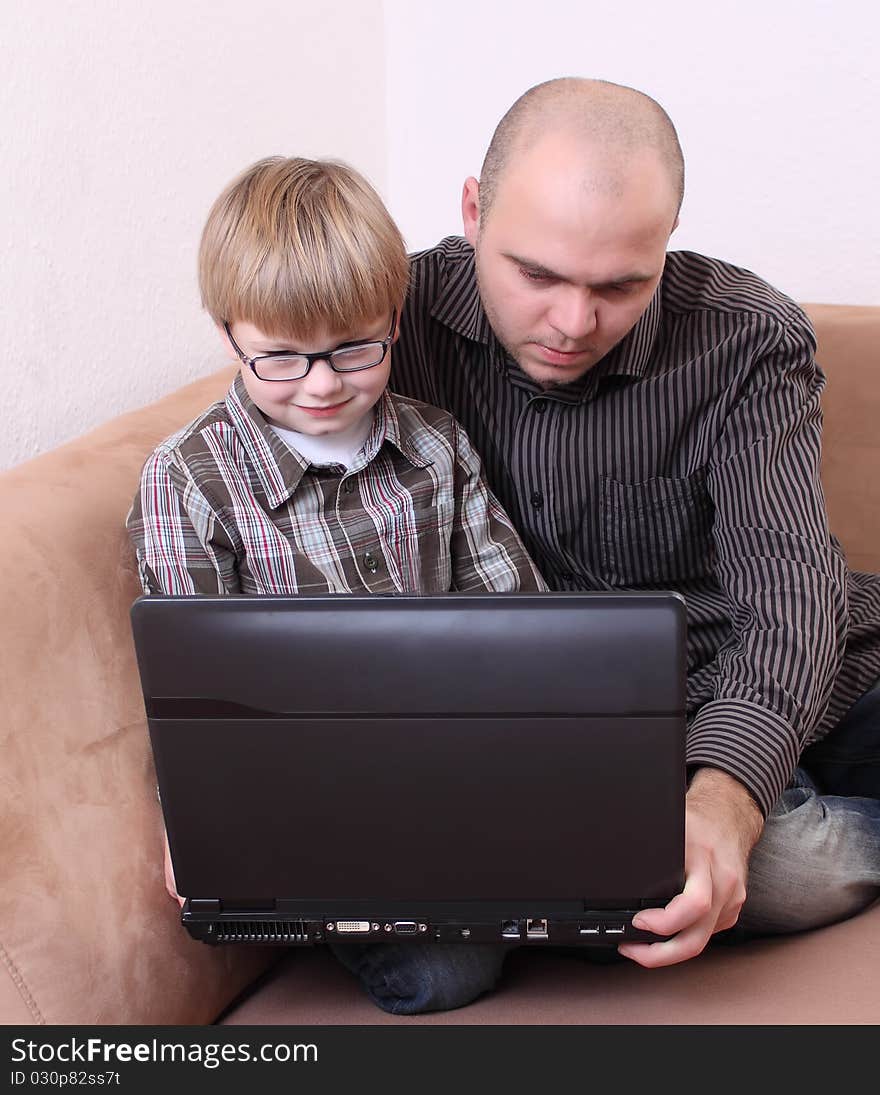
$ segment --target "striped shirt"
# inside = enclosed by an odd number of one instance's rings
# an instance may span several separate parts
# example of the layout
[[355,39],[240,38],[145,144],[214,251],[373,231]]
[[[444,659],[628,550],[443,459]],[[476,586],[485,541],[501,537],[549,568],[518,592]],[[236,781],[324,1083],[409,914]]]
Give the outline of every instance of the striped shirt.
[[378,401],[371,432],[352,466],[311,464],[283,442],[267,423],[238,376],[224,399],[157,447],[147,461],[127,523],[137,554],[140,577],[146,594],[287,594],[357,592],[440,592],[452,590],[516,591],[546,589],[502,508],[486,486],[479,459],[459,425],[446,412],[386,393]]
[[451,237],[412,258],[412,283],[391,372],[395,390],[446,408],[458,418],[481,453],[490,485],[510,514],[535,562],[553,589],[674,589],[684,595],[688,610],[688,765],[723,769],[747,786],[766,815],[785,786],[805,745],[823,737],[880,674],[880,578],[848,572],[840,547],[829,533],[819,475],[823,374],[814,362],[815,338],[809,321],[795,303],[749,272],[690,252],[669,252],[661,283],[645,313],[626,337],[578,381],[546,391],[519,369],[494,336],[479,299],[472,248],[461,238]]

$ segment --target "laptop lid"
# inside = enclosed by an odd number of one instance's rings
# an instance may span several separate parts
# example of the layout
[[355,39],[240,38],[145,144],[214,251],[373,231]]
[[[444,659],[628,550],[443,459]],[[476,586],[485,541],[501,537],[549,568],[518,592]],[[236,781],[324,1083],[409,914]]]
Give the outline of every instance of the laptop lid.
[[444,938],[440,925],[524,917],[575,919],[585,912],[629,910],[667,902],[682,885],[684,812],[685,609],[677,594],[617,592],[263,597],[141,597],[132,608],[132,623],[163,810],[179,892],[191,899],[186,909],[236,918],[275,915],[327,923],[415,922]]

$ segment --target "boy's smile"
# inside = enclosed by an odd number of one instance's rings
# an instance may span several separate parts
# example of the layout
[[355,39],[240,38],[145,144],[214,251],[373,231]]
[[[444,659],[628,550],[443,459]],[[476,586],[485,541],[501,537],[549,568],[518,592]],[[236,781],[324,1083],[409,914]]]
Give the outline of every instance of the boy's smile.
[[[336,372],[324,358],[313,361],[306,376],[295,380],[271,381],[261,380],[245,362],[239,363],[242,379],[253,402],[271,423],[303,434],[315,436],[342,432],[353,426],[371,411],[387,386],[391,365],[389,348],[380,364],[352,372]],[[330,352],[347,344],[372,341],[381,342],[388,333],[389,316],[380,316],[374,322],[361,323],[346,331],[330,331],[320,326],[304,344],[292,345],[288,340],[269,337],[252,323],[237,320],[229,329],[238,347],[249,357],[256,358],[279,351],[307,354]]]
[[345,400],[337,403],[321,406],[317,406],[297,404],[298,408],[314,418],[320,418],[331,417],[340,412],[351,400]]

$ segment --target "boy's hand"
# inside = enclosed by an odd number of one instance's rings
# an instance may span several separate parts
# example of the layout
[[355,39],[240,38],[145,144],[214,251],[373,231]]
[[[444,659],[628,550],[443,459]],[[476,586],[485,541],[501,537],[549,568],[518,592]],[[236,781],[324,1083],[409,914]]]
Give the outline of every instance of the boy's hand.
[[619,946],[619,952],[646,967],[666,966],[687,960],[702,952],[714,933],[732,927],[736,922],[745,899],[749,855],[763,828],[763,818],[751,795],[740,783],[721,771],[707,768],[698,772],[693,779],[686,798],[685,887],[664,909],[644,909],[633,919],[637,926],[672,938],[656,943],[627,943]]
[[166,890],[170,896],[176,900],[181,907],[185,902],[185,898],[181,897],[177,892],[167,835],[166,833],[164,840],[164,873]]

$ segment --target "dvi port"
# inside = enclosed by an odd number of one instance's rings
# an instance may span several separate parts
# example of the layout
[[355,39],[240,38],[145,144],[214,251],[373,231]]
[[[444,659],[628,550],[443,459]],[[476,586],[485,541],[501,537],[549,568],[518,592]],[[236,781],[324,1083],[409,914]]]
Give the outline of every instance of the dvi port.
[[371,926],[369,920],[336,920],[336,929],[339,934],[358,934],[369,933]]

